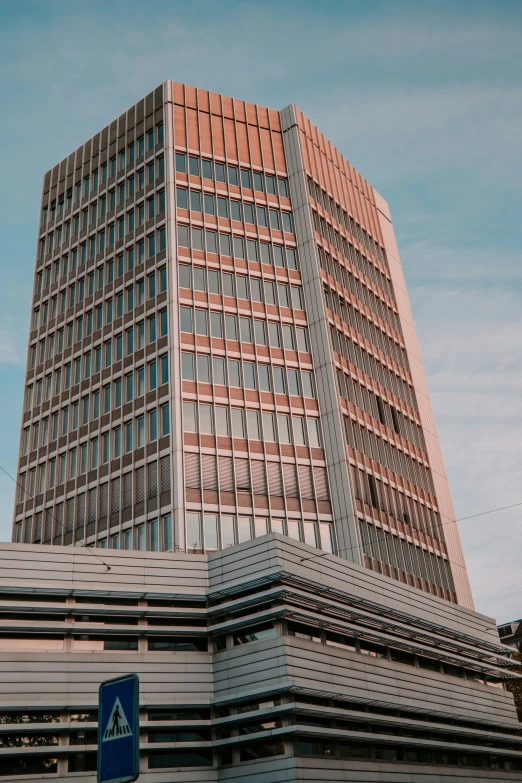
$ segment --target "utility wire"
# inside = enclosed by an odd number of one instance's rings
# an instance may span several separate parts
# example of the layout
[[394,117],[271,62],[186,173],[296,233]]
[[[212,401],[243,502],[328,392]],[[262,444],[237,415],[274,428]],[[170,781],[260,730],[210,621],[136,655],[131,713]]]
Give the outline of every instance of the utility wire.
[[[36,503],[35,497],[28,492],[23,486],[0,465],[0,470],[7,476],[31,499]],[[84,547],[85,551],[86,551],[101,562],[110,572],[111,567],[97,555],[92,551],[90,547]],[[44,508],[40,505],[44,513],[47,514],[56,522],[56,517],[52,514],[50,510]],[[72,542],[73,545],[78,542],[75,538]],[[35,504],[35,512],[37,507]]]

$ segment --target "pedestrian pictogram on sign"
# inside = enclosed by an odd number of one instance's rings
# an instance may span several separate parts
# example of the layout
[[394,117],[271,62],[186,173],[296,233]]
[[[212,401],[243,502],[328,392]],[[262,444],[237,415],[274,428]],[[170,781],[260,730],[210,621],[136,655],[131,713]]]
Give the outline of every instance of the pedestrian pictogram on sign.
[[103,735],[102,742],[121,738],[133,734],[124,712],[120,701],[117,696],[106,727]]

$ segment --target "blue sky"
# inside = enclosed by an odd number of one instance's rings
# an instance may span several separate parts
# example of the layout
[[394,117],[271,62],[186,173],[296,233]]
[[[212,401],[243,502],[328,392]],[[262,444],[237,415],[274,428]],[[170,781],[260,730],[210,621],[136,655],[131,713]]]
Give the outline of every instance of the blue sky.
[[[0,291],[0,466],[15,473],[41,181],[44,172],[164,79],[170,78],[277,108],[295,101],[390,203],[458,518],[522,501],[522,342],[521,159],[522,103],[522,5],[508,0],[494,2],[352,2],[198,2],[111,0],[97,1],[21,0],[2,4],[0,38],[0,169],[4,185],[0,191],[0,252],[3,284]],[[505,621],[522,616],[520,593],[520,553],[522,545],[522,507],[464,521],[460,527],[477,609]],[[12,482],[0,475],[0,540],[9,540],[13,498]]]

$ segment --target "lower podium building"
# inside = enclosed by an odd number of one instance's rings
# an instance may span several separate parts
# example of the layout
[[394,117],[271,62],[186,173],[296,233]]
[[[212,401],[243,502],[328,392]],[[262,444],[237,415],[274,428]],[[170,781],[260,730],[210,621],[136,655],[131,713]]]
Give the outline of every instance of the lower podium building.
[[399,783],[522,780],[522,738],[511,694],[503,686],[511,676],[509,650],[500,645],[494,621],[469,609],[274,532],[215,553],[199,554],[108,550],[12,543],[0,545],[0,777],[7,780],[73,777],[84,783],[95,780],[98,685],[104,680],[132,671],[140,678],[141,783],[206,783],[221,781],[264,783],[352,781]]

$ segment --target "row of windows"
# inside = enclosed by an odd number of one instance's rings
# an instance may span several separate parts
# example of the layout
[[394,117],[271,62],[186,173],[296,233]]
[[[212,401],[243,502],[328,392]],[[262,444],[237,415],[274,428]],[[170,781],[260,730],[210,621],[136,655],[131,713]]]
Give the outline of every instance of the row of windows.
[[337,369],[336,374],[339,393],[341,397],[355,405],[359,410],[363,411],[375,420],[394,432],[398,435],[403,436],[425,453],[426,447],[422,430],[419,423],[415,420],[412,421],[413,411],[408,411],[409,415],[400,408],[396,400],[390,402],[389,397],[384,397],[374,386],[370,389],[362,383],[359,377],[354,378],[350,373]]
[[74,186],[67,189],[66,193],[61,194],[57,199],[53,199],[48,206],[43,206],[41,224],[45,226],[49,219],[50,223],[62,215],[65,209],[70,210],[73,205],[73,194],[75,202],[79,202],[82,197],[86,198],[97,191],[99,186],[107,184],[108,177],[115,177],[117,173],[134,164],[137,159],[145,154],[145,143],[147,152],[152,152],[157,144],[162,144],[164,140],[163,123],[159,123],[156,127],[147,132],[146,137],[142,136],[115,155],[88,174],[77,180]]
[[257,506],[266,507],[269,496],[275,513],[279,515],[285,499],[290,514],[300,514],[302,509],[305,515],[315,514],[319,508],[319,513],[329,514],[327,475],[325,466],[300,462],[282,462],[260,459],[249,459],[237,454],[231,456],[185,452],[184,459],[184,476],[188,502],[193,503],[201,503],[201,488],[209,502],[218,503],[218,489],[221,504],[231,506],[250,507],[253,501],[252,495],[257,496]]
[[300,521],[296,519],[286,519],[279,517],[268,518],[259,516],[253,518],[248,516],[220,515],[186,511],[186,543],[187,551],[197,552],[223,549],[265,535],[270,532],[276,532],[304,542],[328,552],[334,552],[333,528],[332,524],[326,522]]
[[[68,292],[69,298],[69,307],[82,303],[86,297],[93,296],[96,291],[103,291],[104,286],[114,282],[114,259],[106,263],[69,286]],[[146,294],[148,301],[167,290],[167,273],[166,266],[162,266],[159,270],[136,282],[136,296],[127,289],[127,302],[137,306],[144,303]],[[63,314],[67,307],[67,293],[64,289],[60,294],[45,300],[42,304],[35,307],[32,315],[31,330],[39,329],[58,315]],[[134,269],[135,255],[135,248],[131,247],[126,254],[126,262],[124,266],[124,253],[119,254],[116,259],[116,267],[117,287],[125,271],[129,272]],[[123,293],[116,297],[116,317],[123,315]],[[53,265],[56,278],[51,282],[57,282],[59,274],[60,259]],[[113,308],[112,300],[108,300],[105,305],[112,319]],[[95,321],[100,324],[100,315],[97,315]],[[98,305],[96,312],[100,312],[102,305]]]
[[[36,342],[31,346],[29,354],[29,370],[45,361],[53,358],[64,350],[100,331],[103,327],[111,325],[115,319],[122,318],[124,312],[128,314],[145,303],[145,282],[142,278],[135,286],[131,286],[121,293],[90,310],[61,328]],[[156,341],[158,332],[160,337],[167,334],[167,310],[164,309],[147,318],[148,343]],[[145,346],[145,320],[126,330],[125,338],[127,355],[133,354],[135,343],[138,349]],[[95,349],[94,372],[100,371],[101,366],[101,346]],[[84,357],[84,362],[89,369],[84,374],[85,379],[91,376],[91,352]],[[116,348],[116,360],[121,357],[120,335],[115,338]],[[52,301],[50,313],[51,321],[55,316]],[[105,346],[113,344],[105,342]],[[159,330],[156,328],[158,320]],[[136,332],[136,341],[133,340]],[[45,310],[41,316],[46,315]]]
[[[418,542],[418,538],[411,543],[401,537],[376,528],[360,520],[359,522],[363,552],[373,566],[371,558],[378,562],[386,564],[388,570],[392,569],[396,571],[394,578],[399,578],[398,573],[414,576],[425,582],[428,587],[433,585],[454,595],[454,584],[449,563],[441,557],[422,548]],[[409,533],[413,535],[414,531],[409,529]]]
[[303,294],[301,286],[290,286],[286,283],[278,283],[267,279],[263,280],[257,277],[223,272],[194,265],[179,264],[179,284],[181,288],[237,298],[248,301],[264,302],[267,304],[299,310],[304,310]]
[[309,176],[308,181],[308,187],[310,196],[328,212],[348,231],[362,244],[372,253],[378,258],[381,263],[386,264],[386,260],[384,252],[381,246],[336,202],[316,183]]
[[403,368],[404,374],[409,375],[409,364],[405,349],[399,344],[397,335],[390,336],[382,324],[376,324],[370,314],[358,309],[350,302],[330,290],[329,286],[325,286],[323,290],[326,309],[339,318],[370,342]]
[[392,305],[392,300],[363,273],[359,269],[355,275],[352,265],[343,263],[326,252],[322,247],[318,246],[320,265],[322,269],[354,297],[380,316],[385,322],[390,324],[398,334],[403,334],[398,314]]
[[423,749],[416,747],[411,748],[388,745],[381,745],[365,742],[334,742],[302,737],[297,743],[296,756],[312,756],[355,761],[373,761],[383,763],[393,762],[407,764],[416,764],[470,768],[476,768],[490,770],[517,770],[522,769],[522,761],[516,758],[510,759],[495,755],[483,753],[463,752],[459,753],[454,751]]
[[35,467],[28,471],[20,473],[20,501],[41,493],[87,472],[96,469],[101,465],[143,446],[148,442],[155,442],[159,436],[168,435],[170,430],[169,405],[165,404],[158,409],[149,410],[146,417],[144,413],[130,421],[113,428],[111,432],[104,433],[46,462],[39,463],[37,471]]
[[[39,253],[40,261],[47,255],[60,251],[61,248],[75,242],[79,234],[95,228],[99,222],[107,217],[107,211],[112,212],[117,208],[117,192],[114,188],[108,194],[101,197],[73,217],[62,226],[58,226],[45,237],[40,240]],[[125,218],[127,225],[127,233],[144,224],[145,220],[150,220],[165,211],[165,191],[161,190],[141,203],[133,206],[123,218],[119,218],[118,225]],[[118,205],[123,208],[126,200],[135,197],[135,177],[130,177],[126,182],[119,185],[118,192]],[[144,188],[144,170],[138,172],[138,190]],[[108,235],[114,240],[114,222],[107,227]],[[99,252],[103,252],[105,239],[98,235]],[[151,185],[154,181],[154,168],[150,171]]]
[[30,427],[23,428],[20,454],[24,457],[27,453],[56,440],[59,436],[63,436],[83,425],[121,407],[124,402],[128,403],[142,396],[148,391],[153,391],[159,386],[168,383],[168,355],[166,354],[159,358],[113,382],[96,391],[82,397],[81,401],[74,402],[49,416],[43,418],[32,425],[32,436],[30,437]]
[[238,169],[237,166],[198,157],[192,155],[188,156],[188,165],[186,153],[176,152],[176,171],[182,173],[234,186],[256,191],[273,195],[279,194],[281,198],[290,198],[287,179],[245,168]]
[[[301,639],[353,652],[373,658],[386,660],[428,671],[440,673],[501,688],[503,687],[503,680],[499,677],[483,673],[454,664],[442,662],[437,659],[380,644],[361,638],[319,628],[288,620],[282,630],[286,634]],[[230,647],[277,637],[279,629],[272,621],[255,625],[230,634],[215,637],[216,649],[225,649]]]
[[[75,385],[101,371],[102,367],[109,368],[114,361],[121,361],[124,349],[123,345],[124,335],[119,333],[114,339],[109,339],[99,346],[70,362],[48,374],[42,379],[37,380],[35,384],[29,384],[26,389],[25,410],[28,410],[62,391],[66,391]],[[144,347],[146,337],[148,345],[167,335],[168,331],[167,310],[165,309],[147,319],[136,324],[125,331],[125,350],[127,357]],[[61,350],[61,343],[63,335],[62,329],[58,332],[57,353]],[[69,345],[70,336],[67,332],[67,340]],[[51,344],[54,350],[54,341]]]
[[244,202],[192,189],[176,187],[176,202],[179,209],[189,210],[193,213],[203,214],[235,221],[254,226],[290,233],[294,233],[293,217],[291,213],[274,208],[248,202]]
[[[71,272],[77,269],[79,263],[84,266],[98,254],[105,251],[112,252],[109,248],[113,247],[115,240],[115,223],[109,226],[108,242],[106,245],[106,234],[104,230],[96,236],[92,236],[88,243],[84,241],[79,248],[74,248],[70,254],[70,268]],[[127,256],[127,267],[142,264],[145,260],[153,257],[166,249],[166,229],[163,227],[147,235],[146,238],[137,242],[134,249],[129,249]],[[48,265],[45,270],[38,271],[36,281],[35,294],[39,294],[50,285],[52,265]],[[124,219],[122,217],[118,222],[118,239],[123,240],[125,235]],[[67,254],[62,260],[62,275],[66,275],[69,267],[69,260]],[[55,272],[59,274],[59,268],[54,265]]]
[[[372,475],[359,467],[351,466],[351,470],[354,493],[357,499],[378,511],[384,511],[396,520],[400,520],[418,530],[424,531],[439,540],[444,541],[444,535],[439,514],[432,504],[423,503],[404,492],[399,491],[399,484],[395,487],[391,485],[392,475],[386,484],[378,475]],[[380,517],[379,512],[375,516]]]
[[339,255],[348,260],[352,265],[363,273],[367,277],[381,290],[387,295],[392,302],[395,302],[395,295],[392,283],[389,274],[386,274],[383,267],[374,262],[354,247],[349,240],[348,240],[329,224],[312,210],[312,216],[316,232],[322,237],[324,246],[327,240],[330,246],[325,252],[332,254],[332,249]]
[[[95,537],[97,520],[99,537],[104,537],[99,546],[107,546],[107,522],[110,517],[112,533],[116,533],[114,517],[119,521],[121,511],[133,520],[145,514],[145,501],[155,501],[158,497],[162,506],[170,505],[171,476],[170,469],[170,457],[168,453],[159,460],[155,459],[89,489],[80,492],[64,501],[57,502],[53,508],[47,508],[27,517],[25,521],[25,535],[24,540],[47,544],[73,544],[73,532],[76,526],[75,540]],[[171,547],[171,541],[164,532],[165,522],[158,530],[151,520],[147,525],[147,537],[143,538],[136,532],[134,540],[134,548],[157,550]],[[132,548],[132,543],[127,547],[128,531],[122,531],[122,548]],[[17,541],[21,541],[22,522],[16,525]],[[122,599],[127,604],[130,599]],[[168,408],[165,413],[168,418]]]
[[212,383],[216,385],[235,387],[295,396],[303,396],[309,398],[315,398],[315,389],[312,373],[291,368],[286,368],[273,364],[264,364],[217,357],[210,357],[206,354],[197,354],[182,352],[182,379],[202,383]]
[[[411,455],[407,454],[393,443],[384,439],[350,417],[344,417],[346,442],[355,450],[370,457],[376,462],[394,473],[398,474],[426,492],[431,498],[433,504],[435,494],[431,470]],[[422,493],[417,492],[421,497]]]
[[413,409],[417,411],[417,404],[413,387],[401,376],[396,368],[391,362],[387,363],[385,355],[376,350],[370,349],[362,338],[358,343],[351,333],[349,335],[339,330],[336,326],[330,325],[330,340],[332,349],[369,377],[368,385],[372,385],[373,380],[377,381],[380,385],[391,392],[398,398],[406,403]]
[[249,317],[226,314],[220,312],[182,306],[180,310],[180,331],[187,333],[218,338],[253,344],[309,353],[310,349],[307,327],[297,327],[291,324],[280,324],[274,321],[268,321]]
[[185,432],[199,432],[205,434],[214,435],[259,441],[276,442],[321,448],[319,419],[283,414],[276,414],[256,410],[231,407],[229,414],[229,407],[201,403],[183,402],[183,427]]
[[295,248],[251,239],[245,240],[244,236],[233,235],[226,233],[206,230],[178,223],[177,228],[178,246],[215,254],[219,252],[221,256],[232,257],[279,267],[286,267],[292,270],[298,270],[297,252]]
[[[415,747],[403,748],[365,743],[335,742],[303,737],[295,742],[294,751],[296,756],[326,758],[355,761],[413,764],[510,771],[522,769],[522,762],[516,758],[506,758],[492,754],[419,749]],[[165,751],[148,751],[148,769],[197,767],[212,767],[214,763],[212,751],[204,748],[193,748]],[[252,762],[285,754],[285,743],[280,740],[241,744],[235,752],[228,747],[220,749],[217,755],[217,765],[226,765]],[[57,758],[36,756],[14,757],[7,758],[0,775],[56,774],[58,770]],[[96,771],[96,753],[87,753],[68,757],[68,772]]]

